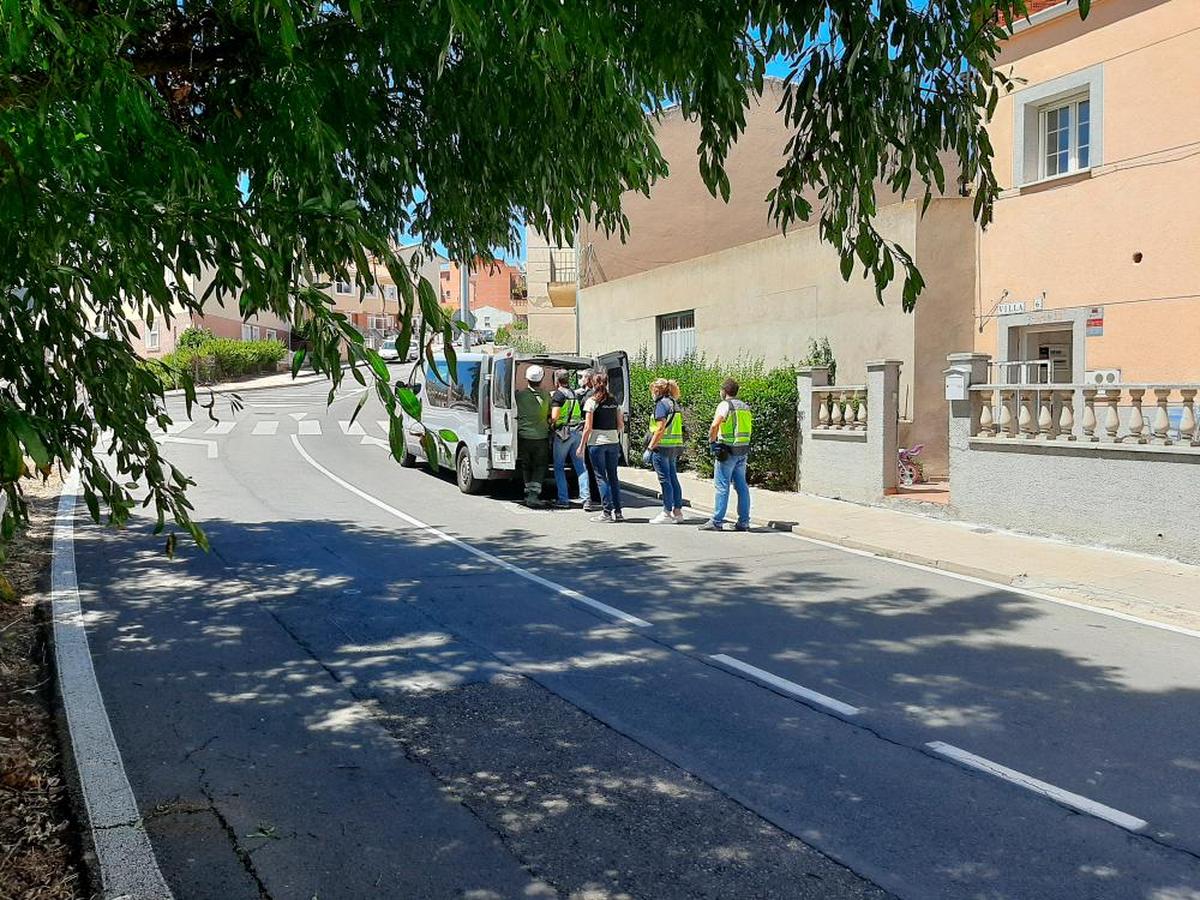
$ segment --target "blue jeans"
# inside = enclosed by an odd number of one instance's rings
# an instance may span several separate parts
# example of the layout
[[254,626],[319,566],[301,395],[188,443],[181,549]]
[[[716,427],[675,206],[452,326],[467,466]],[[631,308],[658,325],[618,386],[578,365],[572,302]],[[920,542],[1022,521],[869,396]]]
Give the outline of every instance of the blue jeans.
[[664,452],[655,450],[651,456],[651,461],[660,483],[664,512],[670,514],[676,509],[681,509],[683,504],[682,488],[678,476],[678,456],[676,452]]
[[750,521],[750,494],[746,478],[748,455],[729,457],[723,461],[714,460],[715,505],[712,520],[717,525],[723,525],[727,509],[731,482],[736,491],[738,499],[737,507],[738,513],[737,524],[748,526]]
[[563,440],[555,436],[553,440],[553,461],[557,492],[557,498],[559,505],[569,504],[569,486],[566,473],[566,464],[572,465],[578,477],[580,499],[587,501],[590,497],[590,483],[584,459],[576,455],[582,434],[578,431],[572,431],[567,439]]
[[622,512],[620,485],[618,471],[620,444],[602,444],[589,447],[594,473],[597,479],[602,503],[605,510],[611,512]]

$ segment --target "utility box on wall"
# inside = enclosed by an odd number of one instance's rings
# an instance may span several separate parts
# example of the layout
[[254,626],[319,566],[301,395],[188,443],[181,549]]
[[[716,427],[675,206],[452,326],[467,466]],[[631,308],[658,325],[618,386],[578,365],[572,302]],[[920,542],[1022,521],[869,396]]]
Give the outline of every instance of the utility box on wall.
[[949,401],[960,401],[968,399],[968,391],[971,385],[971,370],[969,366],[961,366],[957,365],[944,370],[945,382],[945,399]]

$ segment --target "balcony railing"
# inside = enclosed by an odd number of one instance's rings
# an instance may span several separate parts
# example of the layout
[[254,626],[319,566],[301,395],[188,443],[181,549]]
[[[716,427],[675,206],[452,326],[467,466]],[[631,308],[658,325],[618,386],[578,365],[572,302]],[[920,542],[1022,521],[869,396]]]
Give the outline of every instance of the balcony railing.
[[551,249],[550,254],[550,283],[554,284],[565,283],[573,283],[577,282],[578,270],[576,256],[574,249]]

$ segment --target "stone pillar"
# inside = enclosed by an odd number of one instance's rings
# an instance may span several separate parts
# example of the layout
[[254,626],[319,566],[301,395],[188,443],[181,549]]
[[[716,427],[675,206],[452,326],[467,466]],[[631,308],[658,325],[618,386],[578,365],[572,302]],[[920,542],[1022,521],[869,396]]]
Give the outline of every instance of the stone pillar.
[[[955,498],[957,491],[971,487],[966,482],[969,477],[968,455],[970,437],[979,431],[979,420],[982,404],[976,403],[968,391],[968,399],[960,401],[949,401],[949,467],[951,499]],[[948,354],[948,366],[969,367],[971,386],[987,384],[991,356],[985,353],[965,352]],[[992,397],[985,396],[982,403],[991,403]]]
[[866,431],[868,450],[870,489],[880,497],[895,490],[897,483],[898,420],[899,401],[898,394],[900,372],[902,361],[893,359],[867,361],[867,426]]
[[797,410],[798,424],[797,432],[798,436],[796,484],[798,490],[803,490],[803,461],[805,444],[810,440],[815,415],[813,389],[829,386],[829,368],[822,366],[798,368],[797,380],[798,398]]

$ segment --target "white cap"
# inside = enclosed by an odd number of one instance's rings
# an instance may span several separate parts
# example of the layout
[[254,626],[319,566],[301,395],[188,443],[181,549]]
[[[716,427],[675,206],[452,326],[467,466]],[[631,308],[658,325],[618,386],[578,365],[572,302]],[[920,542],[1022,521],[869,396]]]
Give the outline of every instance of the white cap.
[[526,372],[526,380],[532,384],[539,384],[544,378],[544,371],[542,367],[536,364],[530,366]]

